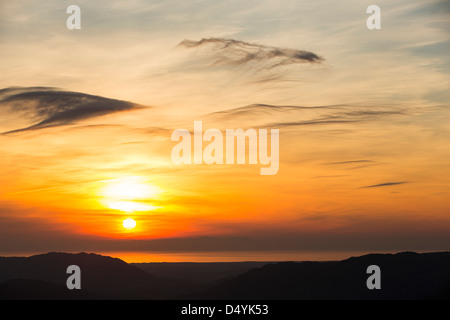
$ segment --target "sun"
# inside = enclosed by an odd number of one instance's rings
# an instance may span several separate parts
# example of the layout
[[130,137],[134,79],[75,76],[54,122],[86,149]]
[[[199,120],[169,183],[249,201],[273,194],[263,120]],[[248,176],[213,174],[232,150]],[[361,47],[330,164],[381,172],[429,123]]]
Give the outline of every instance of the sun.
[[135,220],[131,218],[128,218],[122,221],[124,222],[122,223],[124,228],[128,230],[131,230],[135,228],[136,226],[136,222]]

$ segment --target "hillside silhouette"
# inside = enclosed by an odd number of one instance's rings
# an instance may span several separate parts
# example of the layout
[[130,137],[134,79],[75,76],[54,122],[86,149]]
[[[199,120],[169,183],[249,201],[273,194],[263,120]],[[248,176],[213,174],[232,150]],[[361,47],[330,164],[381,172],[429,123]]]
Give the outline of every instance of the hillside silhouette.
[[187,283],[202,285],[206,285],[215,284],[237,276],[251,269],[258,268],[268,264],[270,262],[203,262],[199,263],[195,262],[176,262],[166,263],[132,263],[130,264],[138,267],[152,275],[157,277],[178,279]]
[[[384,300],[417,299],[446,299],[450,297],[450,252],[420,254],[412,252],[404,252],[396,254],[371,254],[359,257],[350,258],[342,261],[326,262],[285,262],[267,265],[261,268],[251,270],[231,280],[226,281],[208,290],[201,294],[189,297],[199,299],[255,299],[259,300],[296,299],[344,299],[348,300],[361,299],[380,299]],[[371,265],[378,265],[381,269],[381,290],[369,290],[366,285],[366,280],[370,275],[366,273],[367,267]]]
[[[252,300],[335,299],[450,299],[450,252],[424,253],[405,252],[396,254],[371,254],[339,261],[321,262],[289,262],[267,263],[260,262],[234,263],[169,263],[129,264],[119,259],[95,254],[48,253],[29,257],[0,257],[0,299],[178,299],[233,300],[248,299]],[[81,290],[70,290],[66,289],[67,267],[73,264],[81,267]],[[366,281],[369,276],[366,272],[369,265],[378,265],[381,269],[381,290],[369,290],[366,286]]]
[[24,279],[12,279],[0,284],[0,299],[5,300],[37,300],[35,299],[44,300],[109,300],[118,299],[118,297],[93,292],[86,290],[68,290],[66,286],[45,281]]
[[[198,268],[188,267],[192,264],[177,263],[164,268],[164,264],[139,264],[141,268],[119,259],[92,253],[80,253],[76,254],[54,252],[28,257],[0,257],[0,299],[142,299],[167,299],[183,294],[190,294],[204,290],[220,279],[241,273],[265,263],[242,263],[219,264],[193,264]],[[81,270],[81,290],[67,290],[66,281],[69,276],[66,272],[68,265],[78,265]],[[153,270],[159,275],[156,277],[148,273],[148,269]],[[204,277],[195,277],[203,273]]]
[[[15,283],[7,282],[6,284],[1,282],[15,279],[32,280],[36,280],[41,282],[29,282],[30,284],[38,284],[44,287],[50,287],[49,283],[61,286],[64,290],[59,291],[73,291],[66,288],[66,280],[70,275],[66,274],[66,270],[69,265],[77,265],[81,268],[82,290],[72,290],[75,291],[81,291],[85,290],[114,297],[127,298],[135,298],[135,292],[139,292],[139,296],[147,298],[156,298],[160,293],[155,289],[142,292],[143,288],[155,288],[160,286],[160,280],[140,269],[130,265],[120,259],[94,254],[81,253],[77,254],[61,253],[49,253],[28,257],[0,257],[0,288],[3,289],[4,295],[7,288],[13,289],[17,291],[18,287]],[[57,290],[57,287],[52,287],[47,290]]]

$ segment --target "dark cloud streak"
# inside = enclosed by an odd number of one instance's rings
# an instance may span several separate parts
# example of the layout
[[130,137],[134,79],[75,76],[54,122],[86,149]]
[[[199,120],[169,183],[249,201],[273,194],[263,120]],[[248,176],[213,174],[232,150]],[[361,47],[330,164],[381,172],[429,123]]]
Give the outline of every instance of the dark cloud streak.
[[250,43],[238,40],[218,38],[210,38],[208,39],[202,39],[198,41],[186,40],[182,41],[178,46],[187,48],[202,47],[212,45],[216,52],[224,55],[218,57],[217,63],[221,64],[238,65],[242,65],[252,61],[265,61],[272,60],[273,62],[270,68],[273,68],[284,65],[307,62],[312,63],[319,63],[323,61],[321,57],[312,52],[294,49],[281,48]]
[[185,65],[192,69],[192,65],[197,70],[199,66],[205,68],[213,68],[233,70],[234,74],[233,81],[241,80],[246,84],[266,84],[276,82],[286,82],[299,81],[301,73],[299,66],[305,64],[322,65],[324,59],[318,55],[312,52],[302,50],[287,48],[282,48],[251,43],[234,39],[212,38],[197,41],[185,40],[179,43],[177,47],[185,50],[191,54]]
[[372,185],[361,187],[359,187],[363,189],[368,188],[373,188],[389,186],[400,185],[405,184],[410,182],[404,181],[400,182],[392,182],[382,183],[380,184]]
[[58,90],[54,88],[36,87],[20,88],[19,87],[0,89],[0,106],[6,107],[8,112],[18,112],[26,118],[32,120],[33,124],[27,127],[11,130],[1,134],[8,134],[71,124],[78,121],[123,111],[129,111],[144,108],[143,106],[126,101],[111,99],[83,93]]

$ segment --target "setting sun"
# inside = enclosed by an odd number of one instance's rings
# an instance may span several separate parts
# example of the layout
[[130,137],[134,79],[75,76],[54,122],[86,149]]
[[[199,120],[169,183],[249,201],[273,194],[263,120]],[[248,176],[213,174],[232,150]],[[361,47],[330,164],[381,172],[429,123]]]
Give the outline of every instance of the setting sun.
[[136,221],[130,218],[128,218],[123,221],[123,227],[128,230],[130,230],[136,227]]

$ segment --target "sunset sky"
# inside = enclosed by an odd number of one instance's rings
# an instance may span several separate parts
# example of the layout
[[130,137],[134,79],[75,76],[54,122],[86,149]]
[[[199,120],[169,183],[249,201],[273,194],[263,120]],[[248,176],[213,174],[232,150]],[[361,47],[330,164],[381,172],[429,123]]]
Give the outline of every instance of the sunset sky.
[[[425,251],[450,250],[450,1],[444,1],[260,1],[40,1],[0,1],[0,255],[15,255],[53,251],[161,253],[174,252],[244,252],[243,259],[251,259],[254,252],[308,252],[359,251],[363,252],[413,250]],[[194,121],[201,121],[205,129],[279,129],[280,166],[277,175],[260,176],[261,164],[174,165],[171,159],[171,134],[176,128],[193,131]],[[66,29],[67,7],[73,3],[81,7],[81,30]],[[381,30],[368,30],[366,8],[373,3],[381,7]],[[136,221],[136,227],[128,230],[121,223],[128,217]]]

